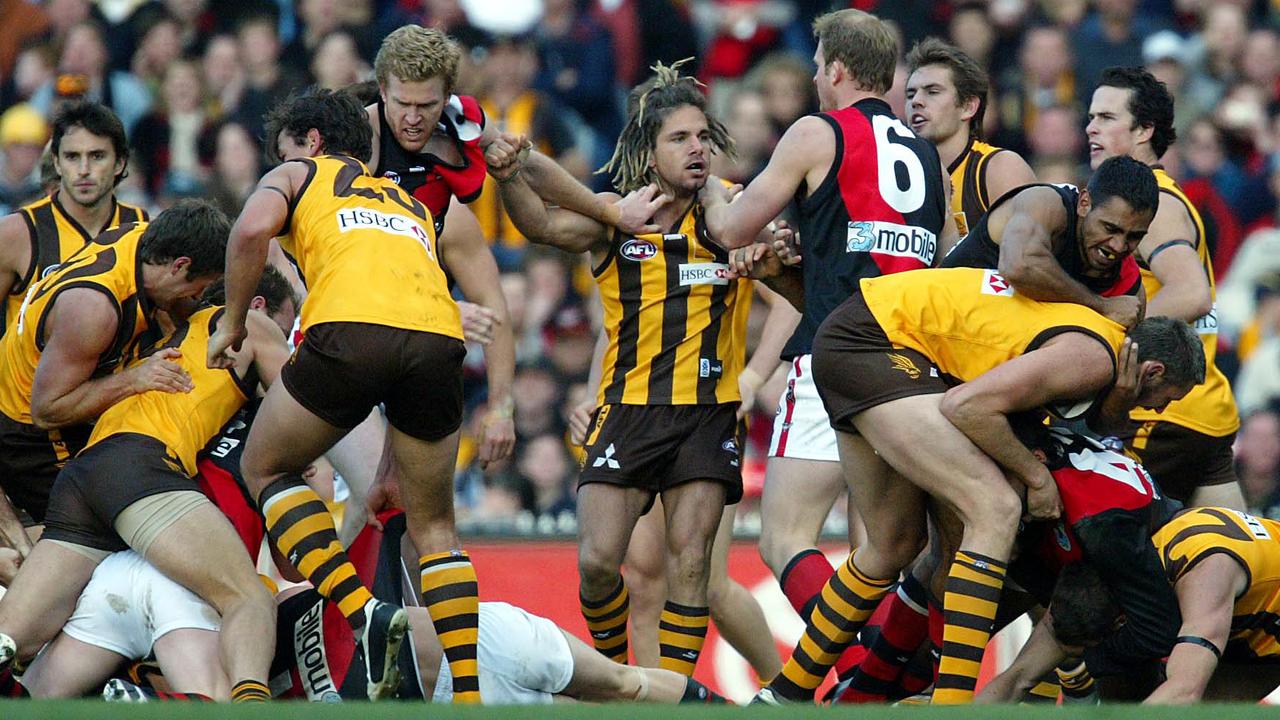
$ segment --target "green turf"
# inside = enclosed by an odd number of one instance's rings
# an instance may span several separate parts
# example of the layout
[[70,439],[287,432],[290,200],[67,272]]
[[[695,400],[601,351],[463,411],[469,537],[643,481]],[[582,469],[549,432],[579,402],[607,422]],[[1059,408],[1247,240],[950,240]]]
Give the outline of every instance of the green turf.
[[212,720],[216,718],[270,718],[281,720],[381,720],[388,717],[421,720],[475,719],[518,720],[690,720],[733,718],[867,718],[871,720],[910,720],[923,717],[978,718],[985,720],[1079,720],[1274,720],[1280,717],[1278,708],[1253,705],[1199,705],[1181,708],[1152,708],[1121,704],[1085,708],[1028,706],[931,708],[874,706],[825,708],[819,707],[756,708],[642,705],[561,705],[536,707],[462,708],[403,703],[321,705],[294,702],[252,707],[221,705],[155,703],[142,705],[110,704],[94,701],[0,701],[0,719],[12,720],[68,718],[78,720]]

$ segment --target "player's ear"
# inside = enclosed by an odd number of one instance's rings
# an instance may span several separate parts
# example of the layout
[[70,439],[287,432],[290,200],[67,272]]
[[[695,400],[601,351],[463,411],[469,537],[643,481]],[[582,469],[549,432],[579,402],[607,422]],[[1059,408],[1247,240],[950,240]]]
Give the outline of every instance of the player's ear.
[[1077,216],[1082,219],[1087,216],[1091,209],[1092,205],[1092,200],[1089,192],[1087,188],[1080,189],[1077,204]]
[[970,121],[976,116],[982,100],[980,97],[976,96],[965,101],[962,105],[961,119],[965,121]]
[[1148,384],[1152,381],[1163,376],[1166,369],[1162,362],[1155,360],[1149,360],[1143,363],[1142,372],[1142,376],[1144,381],[1144,385]]
[[171,271],[175,276],[180,275],[186,278],[191,262],[191,258],[183,256],[175,259],[171,262],[170,267]]
[[308,149],[312,157],[323,154],[324,144],[323,138],[317,129],[311,127],[306,134]]
[[265,313],[267,308],[267,301],[263,296],[257,295],[252,298],[249,304],[250,309],[261,311]]

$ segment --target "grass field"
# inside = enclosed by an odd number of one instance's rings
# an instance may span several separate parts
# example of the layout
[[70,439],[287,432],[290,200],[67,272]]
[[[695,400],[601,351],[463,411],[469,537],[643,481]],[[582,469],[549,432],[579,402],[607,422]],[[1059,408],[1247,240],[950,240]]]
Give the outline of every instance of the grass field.
[[645,705],[563,705],[532,707],[469,708],[401,703],[326,705],[294,702],[252,707],[221,705],[155,703],[142,705],[105,703],[97,701],[0,701],[0,720],[52,719],[99,720],[158,720],[174,718],[185,720],[241,719],[316,720],[450,719],[543,720],[689,720],[741,718],[783,718],[801,720],[811,718],[865,718],[869,720],[913,720],[917,718],[976,718],[996,720],[1180,720],[1273,720],[1280,717],[1280,709],[1255,705],[1201,705],[1179,708],[1151,708],[1121,704],[1084,708],[1035,706],[969,707],[940,708],[867,706],[759,708]]

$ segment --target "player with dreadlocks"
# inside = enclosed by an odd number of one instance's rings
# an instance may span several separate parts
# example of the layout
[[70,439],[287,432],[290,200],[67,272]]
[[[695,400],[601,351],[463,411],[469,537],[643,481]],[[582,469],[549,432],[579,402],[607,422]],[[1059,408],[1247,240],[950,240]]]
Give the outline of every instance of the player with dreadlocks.
[[727,252],[708,235],[697,193],[708,180],[711,153],[734,150],[723,125],[706,112],[706,100],[694,79],[680,75],[679,64],[655,66],[655,76],[630,92],[627,121],[612,159],[606,166],[620,194],[656,184],[670,200],[656,209],[651,222],[664,231],[630,236],[566,208],[548,208],[521,172],[524,138],[504,135],[491,145],[485,156],[513,222],[527,238],[574,253],[589,252],[604,308],[606,346],[599,372],[600,388],[586,442],[578,493],[580,597],[596,649],[619,662],[626,662],[629,599],[620,570],[635,525],[660,495],[666,523],[668,597],[659,621],[660,667],[692,674],[705,637],[708,619],[707,590],[713,540],[725,506],[741,498],[737,380],[745,361],[745,338],[752,286],[731,272]]

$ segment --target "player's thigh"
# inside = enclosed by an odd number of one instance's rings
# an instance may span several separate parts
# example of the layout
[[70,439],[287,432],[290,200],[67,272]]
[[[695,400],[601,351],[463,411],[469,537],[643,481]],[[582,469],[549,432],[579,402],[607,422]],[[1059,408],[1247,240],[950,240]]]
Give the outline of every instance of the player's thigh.
[[839,462],[780,457],[772,457],[767,460],[764,488],[761,502],[762,544],[767,545],[777,542],[796,544],[795,551],[815,545],[833,504],[846,487]]
[[899,569],[912,559],[925,542],[925,496],[922,490],[907,480],[884,460],[863,436],[842,431],[837,433],[842,466],[852,504],[859,508],[865,527],[869,545],[893,556],[893,563]]
[[669,553],[678,553],[694,548],[708,555],[725,507],[726,485],[716,480],[694,480],[663,490],[662,497],[665,511],[667,547]]
[[[941,393],[901,398],[870,408],[854,416],[854,423],[860,433],[886,462],[923,491],[952,506],[967,522],[1004,493],[1013,492],[999,467],[940,413]],[[875,514],[874,498],[860,494],[855,498],[864,514]],[[855,475],[849,475],[856,484],[862,484]],[[873,521],[867,516],[868,526]]]
[[258,579],[252,563],[230,523],[212,503],[205,502],[198,505],[175,520],[156,536],[144,555],[147,561],[167,577],[185,587],[223,613],[235,603],[247,599],[271,604],[270,595]]
[[218,631],[190,628],[182,628],[166,633],[156,640],[153,651],[169,686],[176,692],[201,694],[216,699],[227,699],[230,694],[230,683],[220,663],[219,635]]
[[336,443],[349,430],[331,425],[299,402],[282,382],[277,382],[269,389],[251,426],[242,457],[242,469],[251,491],[258,494],[270,478],[281,473],[299,473]]
[[110,650],[84,642],[63,633],[58,635],[32,663],[22,678],[23,684],[34,698],[76,698],[101,690],[102,686],[128,658]]
[[386,442],[387,425],[380,410],[375,408],[368,417],[343,437],[325,454],[337,472],[341,474],[351,491],[349,506],[362,506],[379,468]]
[[36,544],[23,563],[0,604],[0,631],[12,637],[18,644],[20,657],[26,657],[54,638],[73,612],[82,589],[86,586],[100,561],[52,540],[44,539]]

